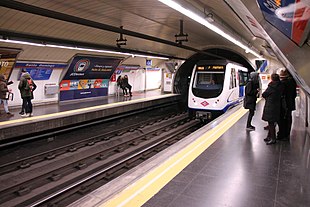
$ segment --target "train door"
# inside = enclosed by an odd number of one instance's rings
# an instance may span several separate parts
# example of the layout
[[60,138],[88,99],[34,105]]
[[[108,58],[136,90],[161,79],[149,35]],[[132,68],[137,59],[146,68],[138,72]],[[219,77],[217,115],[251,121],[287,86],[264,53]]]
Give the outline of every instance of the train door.
[[239,70],[238,72],[239,88],[239,97],[244,97],[245,93],[245,86],[248,80],[248,73],[247,71]]
[[229,88],[230,94],[228,100],[228,102],[231,102],[237,100],[239,97],[239,88],[237,82],[237,72],[238,70],[233,66],[231,66],[230,69],[230,79]]

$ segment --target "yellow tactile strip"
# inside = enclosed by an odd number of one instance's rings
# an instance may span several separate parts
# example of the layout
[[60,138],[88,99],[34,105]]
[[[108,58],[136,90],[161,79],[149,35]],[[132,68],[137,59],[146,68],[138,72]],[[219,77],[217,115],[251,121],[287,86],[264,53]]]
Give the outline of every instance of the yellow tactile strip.
[[197,157],[221,136],[243,116],[247,111],[246,109],[240,108],[226,119],[213,128],[211,129],[184,148],[177,153],[170,157],[160,165],[153,169],[147,173],[137,181],[126,188],[122,191],[115,195],[111,199],[100,205],[100,207],[119,207],[124,206],[129,207],[142,206],[146,202],[162,188]]

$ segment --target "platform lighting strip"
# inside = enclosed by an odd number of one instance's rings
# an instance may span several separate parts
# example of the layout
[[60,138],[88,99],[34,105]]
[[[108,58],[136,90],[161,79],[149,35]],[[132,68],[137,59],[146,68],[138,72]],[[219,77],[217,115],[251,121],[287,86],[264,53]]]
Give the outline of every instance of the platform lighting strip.
[[258,58],[263,58],[259,54],[248,47],[242,43],[226,33],[222,30],[214,25],[208,22],[207,20],[191,11],[185,8],[179,4],[174,1],[170,0],[157,0],[159,1],[173,9],[181,13],[199,23],[210,29],[238,46],[242,48],[248,53],[248,52],[252,54]]
[[100,50],[87,48],[83,48],[66,46],[57,45],[49,44],[45,44],[35,43],[23,41],[14,40],[4,39],[0,39],[0,42],[10,43],[28,45],[42,47],[46,47],[57,48],[74,50],[85,51],[93,52],[106,53],[122,55],[126,55],[134,57],[139,57],[157,59],[168,60],[169,58],[155,56],[151,56],[136,54],[119,52],[106,50]]

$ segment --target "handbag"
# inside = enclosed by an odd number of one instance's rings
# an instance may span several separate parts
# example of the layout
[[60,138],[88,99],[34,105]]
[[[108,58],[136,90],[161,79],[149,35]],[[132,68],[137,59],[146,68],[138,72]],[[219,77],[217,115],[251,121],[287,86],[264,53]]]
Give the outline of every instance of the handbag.
[[5,98],[6,100],[10,100],[13,101],[14,95],[12,92],[6,92]]

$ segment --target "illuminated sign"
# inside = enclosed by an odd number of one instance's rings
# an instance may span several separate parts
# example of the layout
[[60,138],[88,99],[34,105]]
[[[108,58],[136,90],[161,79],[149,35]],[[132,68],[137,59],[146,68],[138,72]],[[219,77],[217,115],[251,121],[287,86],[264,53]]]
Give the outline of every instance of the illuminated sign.
[[211,70],[223,70],[224,68],[224,66],[222,65],[212,65],[208,66],[208,69]]
[[204,70],[206,68],[203,66],[199,66],[198,65],[197,70]]

